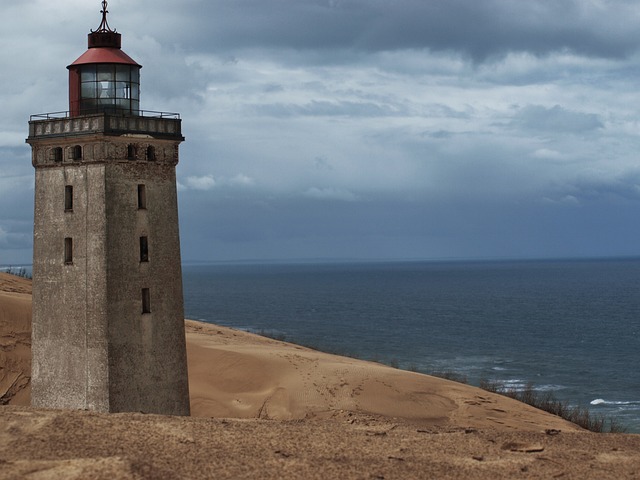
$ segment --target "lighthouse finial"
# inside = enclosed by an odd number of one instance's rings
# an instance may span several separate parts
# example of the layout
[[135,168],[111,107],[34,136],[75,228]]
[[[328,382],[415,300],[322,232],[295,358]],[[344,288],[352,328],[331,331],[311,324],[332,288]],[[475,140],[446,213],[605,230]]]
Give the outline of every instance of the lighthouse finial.
[[102,11],[101,9],[102,16],[102,20],[97,30],[91,32],[110,33],[115,33],[115,30],[112,30],[108,24],[107,17],[108,12],[107,8],[108,4],[107,0],[102,0]]
[[91,32],[88,36],[88,48],[114,48],[121,49],[121,35],[109,26],[107,19],[108,12],[107,7],[108,3],[107,0],[102,0],[102,20],[99,26],[95,31],[91,29]]

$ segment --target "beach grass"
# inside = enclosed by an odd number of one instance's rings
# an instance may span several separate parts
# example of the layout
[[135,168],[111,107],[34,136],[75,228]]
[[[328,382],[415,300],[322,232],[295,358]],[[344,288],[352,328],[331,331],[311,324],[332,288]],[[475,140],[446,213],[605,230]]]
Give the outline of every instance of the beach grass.
[[602,415],[595,415],[587,408],[583,406],[570,405],[568,402],[557,399],[552,392],[539,392],[532,383],[527,384],[524,388],[520,389],[510,388],[498,381],[486,380],[480,380],[479,387],[490,392],[504,395],[560,417],[590,431],[598,433],[627,433],[627,428],[622,425],[614,418],[608,418]]
[[12,275],[24,278],[31,279],[32,277],[31,273],[24,267],[18,267],[11,266],[4,268],[2,271],[11,275]]

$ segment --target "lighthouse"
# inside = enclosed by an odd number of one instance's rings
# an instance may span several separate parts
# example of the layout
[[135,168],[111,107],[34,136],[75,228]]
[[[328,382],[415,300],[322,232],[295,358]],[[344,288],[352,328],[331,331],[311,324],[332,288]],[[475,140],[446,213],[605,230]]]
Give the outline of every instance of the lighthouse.
[[67,67],[69,75],[69,111],[30,116],[28,142],[31,146],[35,178],[32,345],[32,403],[33,407],[83,409],[105,412],[137,411],[173,415],[189,415],[189,401],[175,167],[179,160],[179,145],[183,140],[179,114],[140,110],[140,65],[121,49],[121,34],[108,25],[107,1],[103,1],[99,28],[88,33],[88,50]]

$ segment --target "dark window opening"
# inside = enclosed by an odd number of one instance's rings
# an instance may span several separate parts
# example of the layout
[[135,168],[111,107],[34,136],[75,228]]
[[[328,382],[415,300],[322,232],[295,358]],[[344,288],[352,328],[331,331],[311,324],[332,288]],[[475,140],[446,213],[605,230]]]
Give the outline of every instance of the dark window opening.
[[127,150],[127,159],[130,160],[135,160],[136,158],[136,147],[133,145],[128,145]]
[[66,186],[65,187],[65,211],[73,211],[73,186],[68,185]]
[[65,264],[72,264],[73,262],[73,242],[72,238],[68,237],[64,239],[64,260]]
[[73,147],[72,152],[73,157],[71,157],[75,160],[79,160],[82,159],[82,147],[79,145],[77,145]]
[[138,209],[146,209],[146,186],[143,184],[138,184],[137,194],[138,204]]
[[145,236],[141,236],[140,239],[140,262],[148,262],[149,260],[148,247],[148,238]]
[[147,151],[147,160],[154,161],[152,160],[156,160],[156,156],[155,149],[153,146],[148,146]]
[[63,151],[61,147],[55,147],[57,148],[53,148],[50,152],[50,159],[53,161],[58,162],[62,162],[63,158]]
[[151,313],[150,304],[150,293],[149,288],[143,288],[142,291],[142,312],[143,314],[147,313]]

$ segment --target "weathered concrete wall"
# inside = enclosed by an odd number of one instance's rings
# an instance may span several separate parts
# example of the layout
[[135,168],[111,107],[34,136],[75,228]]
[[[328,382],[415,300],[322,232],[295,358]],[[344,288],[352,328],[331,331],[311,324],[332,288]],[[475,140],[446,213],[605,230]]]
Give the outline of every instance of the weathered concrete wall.
[[[181,137],[179,120],[110,119],[111,118],[63,119],[30,122],[29,142],[32,146],[32,161],[36,169],[33,287],[33,373],[32,404],[39,407],[88,409],[113,412],[134,411],[181,415],[189,415],[189,400],[184,323],[175,169]],[[63,240],[73,238],[73,261],[65,264]],[[140,262],[140,236],[148,237],[149,261]],[[146,185],[147,209],[138,209],[138,184]],[[65,211],[65,186],[73,186],[73,211]],[[150,290],[150,313],[142,313],[142,288]],[[156,129],[157,137],[136,132]],[[123,133],[117,130],[130,126],[135,132]],[[81,147],[81,156],[73,155],[76,146]],[[129,146],[135,147],[135,155],[130,159]],[[148,157],[148,146],[153,146],[154,156]],[[53,155],[57,148],[62,148],[62,157]]]
[[[177,208],[175,168],[172,164],[153,162],[144,164],[130,162],[110,164],[107,169],[107,229],[109,268],[108,280],[110,349],[109,354],[111,411],[141,411],[153,413],[169,412],[182,415],[189,414],[186,354]],[[137,189],[139,184],[145,184],[147,201],[146,209],[137,209]],[[147,262],[140,262],[140,236],[148,237],[149,257]],[[150,293],[150,313],[142,313],[142,288],[148,288]]]
[[[36,170],[33,280],[32,403],[36,406],[59,408],[77,408],[108,411],[107,325],[106,310],[106,230],[104,202],[104,166],[69,165],[60,168]],[[64,264],[64,241],[66,237],[73,238],[73,264]],[[66,185],[73,185],[74,200],[73,211],[65,211],[64,199]]]

